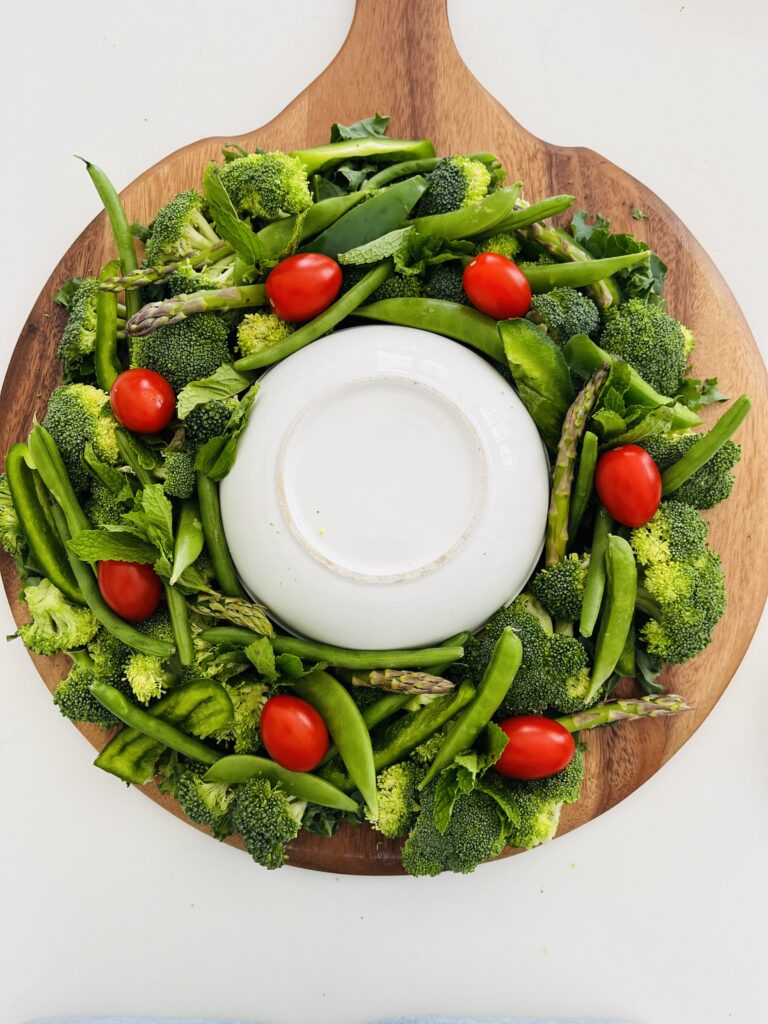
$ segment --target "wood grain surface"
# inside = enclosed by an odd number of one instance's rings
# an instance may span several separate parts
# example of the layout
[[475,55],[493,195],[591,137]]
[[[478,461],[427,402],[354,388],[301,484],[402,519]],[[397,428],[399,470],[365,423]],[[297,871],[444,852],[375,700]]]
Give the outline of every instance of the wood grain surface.
[[[249,147],[290,150],[327,141],[328,126],[336,120],[346,124],[377,111],[391,116],[390,135],[403,138],[430,137],[440,154],[492,151],[499,155],[512,180],[522,179],[529,200],[560,192],[575,194],[578,206],[610,216],[616,230],[629,230],[646,240],[670,267],[665,294],[672,313],[691,328],[698,339],[694,362],[698,377],[719,376],[723,392],[732,397],[748,391],[755,407],[739,434],[744,450],[732,499],[709,514],[712,545],[721,553],[728,583],[728,609],[707,652],[688,665],[666,671],[664,683],[696,705],[694,711],[669,720],[648,720],[588,734],[587,778],[580,801],[564,811],[561,835],[613,807],[654,774],[687,740],[713,708],[742,660],[764,606],[768,576],[768,496],[760,467],[761,441],[768,428],[768,389],[765,369],[741,312],[716,267],[685,227],[652,191],[593,151],[547,145],[523,129],[475,80],[457,54],[449,30],[445,0],[359,0],[349,37],[333,63],[271,123],[238,138],[207,138],[175,152],[141,175],[122,193],[129,219],[145,223],[179,190],[200,185],[203,168],[229,140]],[[61,260],[35,303],[16,346],[0,396],[0,451],[27,435],[35,415],[42,417],[49,394],[61,375],[55,347],[66,317],[52,299],[59,284],[74,275],[95,274],[114,252],[108,225],[103,213],[88,225]],[[346,828],[329,840],[304,833],[290,850],[291,864],[336,873],[401,874],[398,842],[383,840],[366,827]],[[16,621],[25,619],[12,561],[3,555],[2,577]],[[51,691],[70,665],[61,655],[54,659],[32,658]],[[176,804],[149,785],[145,793],[177,814]],[[105,734],[86,725],[81,731],[100,749]],[[648,215],[638,223],[630,218],[636,207]],[[718,414],[708,409],[705,420]]]

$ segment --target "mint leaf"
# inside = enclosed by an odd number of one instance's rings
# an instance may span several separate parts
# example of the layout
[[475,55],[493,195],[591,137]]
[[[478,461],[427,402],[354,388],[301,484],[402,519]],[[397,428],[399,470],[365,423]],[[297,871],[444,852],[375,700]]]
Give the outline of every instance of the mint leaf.
[[460,793],[458,782],[458,769],[451,766],[442,772],[436,784],[433,811],[433,816],[436,829],[440,834],[444,834],[449,824],[454,807]]
[[245,654],[258,673],[273,683],[277,678],[274,650],[267,636],[255,640],[245,648]]
[[408,236],[417,232],[414,226],[408,226],[393,230],[370,242],[362,244],[339,255],[338,262],[343,265],[362,265],[374,263],[404,251],[406,247]]
[[203,180],[203,192],[216,229],[223,239],[229,243],[244,263],[252,265],[257,263],[268,255],[262,242],[248,224],[241,220],[228,194],[219,177],[218,166],[213,160],[206,167]]
[[345,140],[364,138],[381,138],[385,135],[390,118],[377,113],[370,117],[356,122],[348,126],[336,123],[331,126],[330,135],[330,142],[333,143]]
[[215,400],[223,400],[235,396],[248,387],[251,382],[251,377],[242,374],[235,370],[233,364],[223,364],[210,376],[200,380],[191,382],[180,391],[177,397],[177,414],[180,419],[184,420],[196,406]]
[[158,556],[158,550],[153,545],[129,532],[123,532],[103,530],[83,530],[75,537],[68,541],[68,547],[82,560],[88,562],[109,561],[136,562],[142,564],[153,564]]
[[196,457],[195,468],[202,472],[212,480],[219,481],[227,475],[234,464],[240,436],[245,427],[258,390],[258,384],[254,384],[239,402],[232,414],[224,435],[213,438],[200,447]]

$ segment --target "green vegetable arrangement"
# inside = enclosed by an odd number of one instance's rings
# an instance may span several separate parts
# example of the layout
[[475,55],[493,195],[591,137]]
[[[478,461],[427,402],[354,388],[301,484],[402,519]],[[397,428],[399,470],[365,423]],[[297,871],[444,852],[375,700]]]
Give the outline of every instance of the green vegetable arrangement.
[[[668,312],[661,295],[667,267],[643,242],[579,211],[562,227],[572,196],[526,201],[491,153],[436,156],[431,141],[389,139],[386,119],[377,115],[351,126],[333,125],[330,143],[288,154],[225,148],[222,161],[205,167],[200,187],[172,197],[147,228],[128,224],[116,192],[102,171],[87,163],[112,225],[118,255],[95,277],[64,282],[56,299],[69,313],[59,344],[64,378],[28,439],[11,447],[0,483],[0,542],[17,563],[30,621],[17,632],[30,652],[68,655],[73,665],[53,697],[63,716],[111,730],[95,764],[131,784],[158,781],[191,820],[221,839],[238,833],[256,862],[270,869],[283,865],[301,828],[329,836],[344,823],[367,823],[387,838],[403,837],[403,865],[413,876],[470,871],[508,846],[529,849],[554,837],[563,805],[577,800],[585,772],[582,742],[563,769],[542,778],[511,778],[501,772],[508,716],[546,716],[574,734],[613,723],[684,712],[688,704],[663,690],[662,669],[691,659],[706,648],[726,605],[723,573],[701,513],[729,496],[741,450],[731,438],[750,408],[740,397],[708,432],[699,431],[701,406],[724,400],[715,382],[690,376],[694,336]],[[276,633],[267,611],[242,592],[223,532],[217,486],[230,469],[264,369],[346,323],[363,320],[428,329],[473,348],[513,383],[551,454],[552,485],[543,562],[521,595],[478,630],[428,650],[352,651]],[[632,528],[618,524],[596,497],[595,477],[602,455],[626,444],[642,447],[661,470],[662,502],[646,523]],[[264,282],[274,266],[295,253],[320,253],[337,261],[344,273],[340,294],[318,315],[300,326],[280,319],[268,307]],[[270,696],[298,696],[321,715],[333,745],[312,771],[293,771],[268,756],[260,733],[261,714]],[[528,315],[498,322],[472,306],[463,286],[463,269],[486,252],[515,261],[533,293]],[[128,367],[157,371],[176,395],[175,415],[166,429],[146,436],[122,428],[111,413],[109,391]],[[96,575],[104,561],[152,566],[164,600],[145,621],[128,622],[105,602]],[[633,679],[636,696],[615,697],[621,678]]]

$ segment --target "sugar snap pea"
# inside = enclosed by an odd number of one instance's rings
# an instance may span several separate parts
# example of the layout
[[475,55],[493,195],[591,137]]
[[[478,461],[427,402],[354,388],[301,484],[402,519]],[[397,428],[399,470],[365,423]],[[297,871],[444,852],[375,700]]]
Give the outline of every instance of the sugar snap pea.
[[501,223],[495,227],[494,233],[507,233],[517,230],[525,229],[533,225],[539,226],[539,222],[558,215],[568,209],[573,203],[575,197],[565,194],[545,198],[533,204],[526,204],[521,207],[522,200],[518,199],[512,213]]
[[636,670],[635,663],[635,633],[634,622],[632,622],[628,632],[624,647],[615,668],[616,673],[623,678],[634,678]]
[[171,585],[175,584],[181,574],[198,558],[204,547],[204,538],[199,506],[198,502],[194,499],[187,499],[182,504],[176,531],[173,562],[170,580]]
[[35,424],[29,436],[28,444],[35,467],[47,489],[61,508],[65,516],[70,536],[74,536],[82,530],[90,528],[90,524],[79,502],[58,449],[50,434],[41,424]]
[[350,777],[361,794],[372,815],[377,814],[378,800],[376,785],[376,772],[370,735],[363,720],[360,710],[345,687],[326,672],[318,670],[296,681],[294,687],[295,692],[320,712]]
[[708,462],[735,432],[749,413],[752,404],[749,396],[741,395],[719,419],[711,429],[676,462],[669,466],[662,474],[662,493],[666,495],[675,491],[699,469]]
[[490,661],[479,685],[474,699],[456,719],[450,728],[419,788],[423,788],[442,771],[449,766],[457,755],[470,748],[500,706],[512,684],[522,660],[522,646],[519,636],[511,628],[506,627],[496,643]]
[[[99,290],[96,302],[96,331],[94,347],[94,365],[98,386],[108,394],[122,369],[117,352],[117,312],[118,308],[117,293]],[[101,282],[119,273],[120,265],[118,261],[111,261],[102,268],[98,280]]]
[[283,256],[297,229],[299,216],[303,217],[299,230],[300,241],[304,241],[325,230],[365,197],[364,193],[358,192],[325,199],[313,204],[304,214],[283,218],[268,224],[256,234],[264,249],[266,259],[278,259]]
[[416,140],[399,140],[386,137],[372,136],[363,138],[345,139],[315,147],[294,151],[290,155],[300,159],[308,174],[313,174],[322,169],[350,159],[367,158],[384,161],[396,161],[406,158],[420,159],[435,157],[435,150],[431,141],[426,139]]
[[441,158],[433,157],[406,161],[388,165],[366,180],[360,191],[365,192],[377,188],[381,188],[401,178],[409,176],[427,174],[436,168],[441,162]]
[[238,580],[237,575],[227,543],[223,527],[217,484],[204,474],[197,471],[197,492],[201,522],[207,549],[221,593],[227,596],[245,596]]
[[222,757],[209,769],[204,777],[205,781],[239,784],[258,776],[264,777],[273,784],[279,784],[285,792],[299,799],[321,806],[329,807],[343,811],[353,812],[357,810],[357,803],[326,780],[308,773],[293,772],[266,758],[253,755],[236,755]]
[[587,430],[584,435],[571,500],[568,531],[570,539],[576,536],[594,488],[594,478],[598,455],[598,438],[592,431]]
[[497,190],[476,203],[450,212],[415,218],[410,222],[418,231],[420,235],[448,239],[462,239],[480,235],[491,231],[512,215],[521,185],[517,183],[512,186]]
[[537,294],[561,287],[580,288],[604,280],[621,270],[628,269],[648,260],[650,254],[648,250],[641,252],[580,262],[560,263],[521,268],[529,283],[532,293]]
[[613,520],[601,505],[597,513],[593,533],[589,564],[585,581],[579,632],[583,637],[591,637],[599,615],[605,588],[605,555],[608,538],[613,525]]
[[606,604],[600,621],[591,676],[591,685],[585,703],[588,704],[595,699],[601,687],[613,672],[623,652],[634,615],[637,590],[637,570],[634,555],[628,541],[621,537],[609,534],[605,555],[606,577]]

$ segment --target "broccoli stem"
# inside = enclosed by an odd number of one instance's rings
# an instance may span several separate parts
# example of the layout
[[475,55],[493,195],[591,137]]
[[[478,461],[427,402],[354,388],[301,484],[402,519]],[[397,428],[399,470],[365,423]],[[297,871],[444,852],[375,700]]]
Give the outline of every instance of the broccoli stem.
[[552,488],[547,523],[545,550],[545,565],[550,567],[565,559],[568,540],[568,527],[571,495],[575,463],[578,455],[579,443],[583,435],[590,415],[602,387],[608,376],[610,367],[606,365],[596,371],[587,381],[566,414],[558,447],[552,480]]
[[742,395],[733,404],[729,410],[725,412],[711,429],[676,462],[667,468],[662,475],[662,492],[665,496],[675,491],[716,454],[735,432],[749,413],[752,403],[748,396]]
[[127,292],[145,285],[161,281],[172,275],[182,263],[188,260],[194,269],[200,269],[207,267],[232,254],[233,250],[229,243],[221,241],[205,249],[199,250],[165,264],[152,267],[141,268],[121,276],[111,276],[100,282],[99,286],[102,291]]
[[644,696],[643,698],[628,698],[600,705],[588,710],[557,718],[557,722],[562,725],[571,733],[603,726],[622,720],[666,716],[693,709],[681,696],[670,694]]
[[201,291],[147,304],[127,321],[125,330],[128,337],[146,336],[163,327],[183,321],[189,314],[263,306],[267,303],[264,284],[254,285],[229,287],[213,291]]

